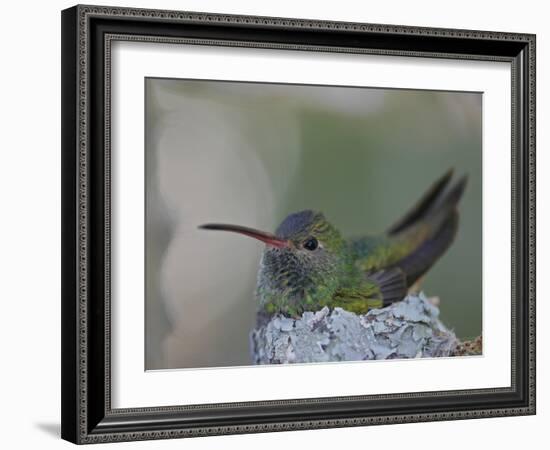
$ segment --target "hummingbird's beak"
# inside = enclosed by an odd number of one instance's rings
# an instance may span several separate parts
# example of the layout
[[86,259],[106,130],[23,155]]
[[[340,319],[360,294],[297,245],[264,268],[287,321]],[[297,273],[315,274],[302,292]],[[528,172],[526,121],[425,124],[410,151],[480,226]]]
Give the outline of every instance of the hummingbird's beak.
[[226,231],[238,233],[262,241],[267,245],[279,248],[289,247],[290,244],[288,240],[281,239],[274,234],[238,225],[222,224],[204,224],[199,226],[200,229]]

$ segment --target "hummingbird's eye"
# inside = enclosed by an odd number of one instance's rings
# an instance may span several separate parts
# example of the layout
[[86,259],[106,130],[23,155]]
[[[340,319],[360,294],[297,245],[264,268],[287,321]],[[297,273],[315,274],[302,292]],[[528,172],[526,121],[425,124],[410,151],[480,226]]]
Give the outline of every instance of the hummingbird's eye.
[[311,237],[304,241],[303,246],[306,249],[310,251],[314,251],[318,246],[318,242],[316,238],[312,237]]

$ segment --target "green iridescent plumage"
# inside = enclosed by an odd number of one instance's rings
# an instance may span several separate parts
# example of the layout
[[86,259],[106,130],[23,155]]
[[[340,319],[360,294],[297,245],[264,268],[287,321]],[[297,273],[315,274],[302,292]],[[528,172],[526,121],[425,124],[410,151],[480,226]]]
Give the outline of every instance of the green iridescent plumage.
[[370,308],[378,308],[402,299],[410,288],[434,263],[447,249],[455,236],[458,224],[457,204],[461,197],[466,183],[466,177],[453,184],[451,170],[433,185],[415,207],[383,235],[346,239],[321,213],[308,210],[289,215],[273,234],[235,225],[207,224],[200,228],[237,232],[260,240],[266,243],[259,268],[256,291],[260,313],[269,315],[280,313],[296,318],[306,311],[316,311],[326,306],[331,308],[338,307],[360,314],[366,313]]

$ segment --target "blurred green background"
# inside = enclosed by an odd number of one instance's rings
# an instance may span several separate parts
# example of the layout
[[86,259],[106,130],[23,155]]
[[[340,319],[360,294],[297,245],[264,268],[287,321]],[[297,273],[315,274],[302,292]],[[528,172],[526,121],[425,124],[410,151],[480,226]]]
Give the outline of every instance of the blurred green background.
[[475,93],[162,79],[147,78],[146,90],[146,369],[250,365],[248,334],[253,325],[256,307],[253,294],[262,245],[255,241],[231,234],[202,232],[195,228],[206,221],[236,223],[273,231],[287,214],[304,209],[318,209],[347,236],[382,232],[416,202],[433,181],[450,168],[469,175],[469,183],[460,207],[461,219],[457,240],[426,276],[423,289],[427,295],[441,297],[441,319],[463,339],[481,334],[482,315],[481,216],[482,94]]

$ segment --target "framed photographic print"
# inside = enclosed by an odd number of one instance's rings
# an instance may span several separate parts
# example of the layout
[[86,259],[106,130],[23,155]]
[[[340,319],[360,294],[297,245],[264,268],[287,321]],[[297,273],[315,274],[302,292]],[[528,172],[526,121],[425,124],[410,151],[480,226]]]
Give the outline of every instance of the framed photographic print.
[[76,443],[86,443],[535,414],[535,35],[91,6],[76,6],[62,12],[62,256],[62,437]]

